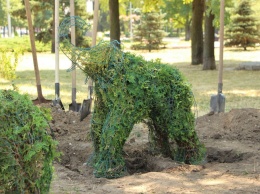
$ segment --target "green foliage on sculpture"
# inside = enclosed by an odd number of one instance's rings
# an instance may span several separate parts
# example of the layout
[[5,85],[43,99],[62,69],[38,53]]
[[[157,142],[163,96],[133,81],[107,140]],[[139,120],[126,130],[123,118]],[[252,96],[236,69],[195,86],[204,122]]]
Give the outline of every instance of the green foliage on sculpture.
[[56,150],[57,142],[53,140],[46,130],[49,127],[48,122],[51,118],[49,110],[40,110],[38,107],[34,106],[28,95],[20,95],[19,93],[12,90],[0,90],[0,171],[0,193],[48,193],[52,178],[53,168],[52,162],[59,154]]
[[161,63],[160,60],[146,61],[141,57],[119,49],[116,42],[100,42],[97,46],[87,49],[77,49],[71,45],[68,41],[61,41],[64,43],[62,47],[69,58],[95,82],[95,104],[91,128],[91,134],[94,146],[94,153],[92,157],[92,164],[94,168],[94,173],[96,177],[116,178],[125,175],[126,169],[123,154],[123,147],[135,123],[145,121],[148,125],[150,133],[149,137],[152,149],[157,151],[167,157],[190,164],[195,164],[201,162],[205,156],[205,147],[200,143],[195,131],[195,120],[194,115],[191,109],[194,98],[190,87],[179,70],[166,64]]

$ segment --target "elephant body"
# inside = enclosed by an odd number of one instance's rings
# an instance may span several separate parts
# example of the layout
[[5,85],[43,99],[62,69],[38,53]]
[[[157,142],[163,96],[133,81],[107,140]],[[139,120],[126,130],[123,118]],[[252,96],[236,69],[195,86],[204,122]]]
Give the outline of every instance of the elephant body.
[[96,177],[116,178],[125,175],[126,169],[123,154],[123,147],[135,123],[144,121],[148,124],[151,150],[155,150],[167,157],[186,163],[197,163],[203,161],[205,154],[205,150],[203,145],[199,141],[195,131],[195,116],[191,109],[192,107],[194,98],[191,89],[178,69],[166,64],[162,64],[159,60],[151,61],[147,61],[141,57],[128,52],[124,52],[118,48],[117,42],[100,42],[97,46],[86,49],[78,49],[72,45],[64,43],[68,57],[94,81],[95,85],[94,89],[95,95],[94,109],[91,128],[91,135],[94,146],[94,153],[92,159],[92,163]]

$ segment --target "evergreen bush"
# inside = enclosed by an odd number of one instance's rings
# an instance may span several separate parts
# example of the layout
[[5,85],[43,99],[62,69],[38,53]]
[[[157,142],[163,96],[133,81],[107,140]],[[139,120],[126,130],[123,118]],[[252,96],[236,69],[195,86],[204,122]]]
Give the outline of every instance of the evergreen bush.
[[17,92],[12,90],[0,90],[0,168],[0,193],[48,193],[52,178],[53,168],[52,161],[60,155],[56,150],[57,142],[53,140],[51,136],[47,132],[48,122],[51,118],[49,110],[42,110],[34,105],[27,95],[21,95]]
[[239,46],[243,48],[245,50],[247,50],[247,47],[254,47],[256,43],[260,43],[260,36],[259,32],[257,28],[257,23],[256,19],[253,15],[253,11],[251,8],[250,1],[248,0],[242,0],[239,4],[234,10],[234,14],[231,18],[231,24],[227,27],[226,34],[226,38],[227,40],[225,44],[227,46]]
[[143,13],[140,20],[140,24],[137,25],[134,30],[134,41],[138,41],[138,44],[135,44],[130,48],[138,50],[143,49],[149,50],[149,52],[152,50],[156,50],[160,48],[160,45],[163,45],[163,41],[162,43],[163,38],[167,36],[167,34],[163,29],[163,25],[165,24],[165,20],[163,20],[163,19],[165,15],[163,14],[158,13],[154,12]]
[[10,52],[6,49],[0,49],[0,76],[5,79],[11,80],[16,78],[16,68],[18,64],[19,57],[22,53],[23,52],[19,49],[16,49],[11,52]]
[[[31,48],[29,36],[24,36],[22,37],[4,38],[0,39],[0,41],[1,49],[8,50],[6,51],[13,52],[13,50],[19,50],[23,52],[31,52]],[[47,44],[37,41],[35,41],[37,52],[50,52],[50,47],[51,49],[50,43],[47,43]]]

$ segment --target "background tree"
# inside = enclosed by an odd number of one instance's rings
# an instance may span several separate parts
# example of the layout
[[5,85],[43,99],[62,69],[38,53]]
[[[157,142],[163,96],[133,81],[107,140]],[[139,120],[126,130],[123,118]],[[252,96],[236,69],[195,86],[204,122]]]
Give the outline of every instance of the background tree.
[[[162,8],[163,13],[167,13],[166,14],[165,20],[166,19],[170,21],[168,24],[172,26],[170,26],[171,29],[173,25],[176,28],[184,28],[185,30],[185,39],[186,41],[190,40],[190,36],[191,18],[192,14],[191,3],[183,3],[182,1],[178,0],[164,0],[164,4]],[[171,36],[171,31],[170,34]]]
[[[38,29],[36,37],[36,39],[45,43],[52,41],[51,51],[54,52],[54,39],[55,35],[54,24],[54,1],[52,0],[33,0],[35,1],[30,1],[33,23],[35,29]],[[23,20],[25,23],[24,27],[27,27],[26,17],[24,5],[24,2],[19,0],[12,0],[12,15],[14,16],[15,20]],[[75,15],[78,15],[85,19],[89,17],[86,12],[86,4],[85,0],[75,0]],[[65,16],[69,16],[69,12],[64,10],[69,10],[69,6],[70,1],[68,0],[61,0],[60,3],[60,16],[61,19],[65,17]],[[80,40],[77,40],[77,42],[81,42],[81,38]]]
[[110,27],[109,22],[109,13],[107,11],[101,10],[100,11],[99,18],[98,27],[98,31],[103,31],[101,32],[109,31]]
[[204,5],[204,0],[194,0],[192,4],[192,16],[191,43],[191,64],[194,65],[202,64],[203,60],[203,32],[202,25],[203,21]]
[[6,26],[7,22],[7,18],[6,7],[6,1],[0,0],[0,26]]
[[152,12],[159,12],[159,11],[161,7],[162,6],[164,5],[164,1],[162,0],[144,0],[139,2],[142,4],[142,11],[143,13]]
[[[84,0],[76,0],[74,1],[75,5],[75,14],[76,16],[80,16],[85,21],[92,17],[93,16],[88,15],[86,11],[86,1]],[[82,48],[90,47],[90,40],[88,40],[86,36],[82,36],[82,32],[81,34],[82,29],[78,29],[76,26],[76,45],[79,47],[84,47]],[[65,17],[69,17],[70,15],[70,11],[67,13],[66,13]],[[68,4],[64,4],[67,5],[67,8],[70,7],[69,1]],[[66,1],[68,0],[64,0]]]
[[118,0],[109,0],[109,5],[110,21],[110,40],[118,40],[116,41],[120,42],[120,30],[119,13],[119,4]]
[[162,40],[167,34],[163,29],[165,22],[164,18],[165,14],[155,13],[156,12],[152,12],[148,13],[144,13],[141,17],[141,20],[139,26],[138,24],[134,32],[134,40],[140,42],[138,45],[133,45],[133,48],[148,49],[150,53],[151,49],[159,49],[159,47],[162,43]]
[[[205,9],[205,14],[204,19],[205,17],[204,26],[204,35],[203,56],[203,70],[212,70],[216,69],[216,65],[215,58],[214,47],[215,33],[218,29],[220,24],[219,14],[220,16],[220,1],[218,0],[206,0],[205,5],[206,11]],[[226,0],[225,3],[226,10],[225,13],[225,19],[226,23],[228,22],[230,17],[230,13],[228,12],[229,8],[233,6],[233,4],[232,0]]]
[[[109,7],[110,25],[110,40],[116,40],[120,42],[120,25],[119,14],[119,10],[125,10],[124,2],[129,2],[129,0],[109,0],[108,7]],[[163,1],[164,0],[146,0],[142,1],[136,0],[132,0],[133,6],[137,7],[141,5],[144,12],[149,12],[157,10],[159,10],[159,7],[162,5]],[[101,0],[100,3],[103,10],[107,9],[107,1],[105,0]],[[120,5],[119,3],[120,1]]]
[[208,1],[206,1],[206,8],[204,26],[205,26],[204,31],[205,31],[204,35],[203,62],[203,70],[212,70],[216,69],[215,58],[214,50],[215,32],[215,28],[213,24],[214,20],[214,16],[210,7],[210,2]]
[[[34,30],[35,29],[37,29],[38,37],[36,34],[36,40],[39,40],[45,43],[49,42],[52,38],[51,34],[52,32],[52,16],[53,12],[52,10],[54,6],[54,2],[50,0],[40,1],[34,0],[36,1],[30,1],[30,5],[32,16]],[[25,25],[22,26],[27,28],[27,17],[26,17],[24,1],[19,1],[17,2],[13,2],[12,9],[12,15],[14,16],[15,20],[19,20],[23,22],[20,23]]]
[[253,15],[257,21],[257,26],[259,33],[260,31],[260,13],[259,15],[260,11],[260,1],[255,1],[251,2],[252,7],[251,5],[251,7],[253,11]]
[[253,15],[253,10],[251,9],[250,2],[249,0],[242,0],[239,4],[234,10],[234,14],[231,18],[231,23],[228,27],[226,31],[226,37],[227,41],[225,45],[228,46],[239,46],[243,48],[245,50],[247,50],[247,47],[254,47],[256,43],[260,43],[260,38],[259,33],[257,29],[256,19]]

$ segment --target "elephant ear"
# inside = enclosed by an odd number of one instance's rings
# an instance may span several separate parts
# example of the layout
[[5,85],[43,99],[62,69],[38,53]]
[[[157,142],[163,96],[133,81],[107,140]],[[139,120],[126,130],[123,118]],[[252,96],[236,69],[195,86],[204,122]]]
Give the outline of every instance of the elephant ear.
[[123,51],[119,49],[118,44],[120,44],[116,41],[108,42],[110,41],[101,41],[95,46],[91,47],[91,48],[84,51],[82,51],[82,55],[81,56],[83,60],[81,62],[81,66],[84,70],[83,71],[91,77],[91,75],[97,75],[95,76],[107,74],[109,70],[117,71],[118,68],[122,68],[122,64],[124,60],[124,53]]
[[71,27],[75,26],[77,30],[77,35],[79,32],[83,35],[85,35],[87,30],[90,28],[90,24],[85,22],[84,20],[77,16],[70,17],[66,17],[61,23],[59,27],[59,33],[60,49],[73,63],[72,67],[68,71],[73,70],[76,66],[83,70],[86,74],[90,76],[102,73],[105,70],[113,68],[122,67],[120,65],[123,61],[123,51],[120,50],[120,43],[117,41],[107,42],[109,41],[101,41],[95,46],[87,48],[81,48],[76,46],[71,43],[70,36]]
[[109,41],[100,41],[96,46],[92,47],[91,48],[89,51],[89,59],[91,62],[99,64],[103,66],[108,67],[111,63],[115,63],[115,66],[117,63],[121,63],[123,61],[123,57],[124,53],[123,52],[118,46],[120,43],[117,41],[107,42]]

